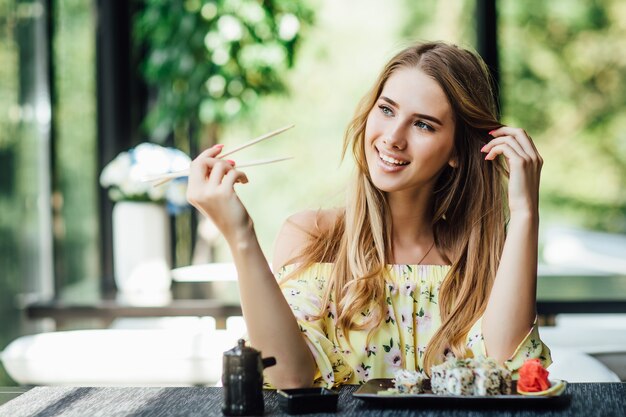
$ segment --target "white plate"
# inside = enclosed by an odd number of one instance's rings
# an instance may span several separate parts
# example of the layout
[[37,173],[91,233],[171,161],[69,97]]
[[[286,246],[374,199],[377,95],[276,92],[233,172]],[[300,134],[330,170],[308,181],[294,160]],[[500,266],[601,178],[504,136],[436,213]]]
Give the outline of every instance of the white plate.
[[212,263],[208,264],[194,265],[177,268],[171,270],[172,279],[177,282],[209,282],[232,281],[237,281],[237,272],[234,263]]

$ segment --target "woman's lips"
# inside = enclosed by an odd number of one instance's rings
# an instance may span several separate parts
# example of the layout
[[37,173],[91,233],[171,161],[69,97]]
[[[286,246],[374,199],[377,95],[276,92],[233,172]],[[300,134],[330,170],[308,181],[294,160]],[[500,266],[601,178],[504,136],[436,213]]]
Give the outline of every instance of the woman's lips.
[[408,164],[408,162],[399,160],[395,158],[391,157],[381,153],[379,153],[379,158],[386,162],[395,165],[404,165]]
[[401,160],[385,154],[379,151],[378,152],[378,165],[383,171],[388,172],[397,172],[402,170],[411,163],[410,162]]

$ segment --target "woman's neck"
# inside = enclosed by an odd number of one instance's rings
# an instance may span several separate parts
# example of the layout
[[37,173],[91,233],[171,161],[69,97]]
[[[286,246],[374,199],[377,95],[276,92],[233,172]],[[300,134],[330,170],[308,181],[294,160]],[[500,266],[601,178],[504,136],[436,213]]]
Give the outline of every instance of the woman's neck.
[[[434,241],[432,222],[432,208],[431,193],[427,192],[396,192],[387,194],[387,199],[390,210],[392,223],[392,235],[393,263],[402,264],[416,264],[426,255]],[[438,263],[442,261],[435,247],[423,260],[422,263]]]
[[387,200],[391,215],[392,225],[392,235],[397,239],[402,241],[409,240],[414,240],[421,241],[426,237],[428,241],[432,241],[432,205],[430,193],[421,193],[395,192],[387,194]]

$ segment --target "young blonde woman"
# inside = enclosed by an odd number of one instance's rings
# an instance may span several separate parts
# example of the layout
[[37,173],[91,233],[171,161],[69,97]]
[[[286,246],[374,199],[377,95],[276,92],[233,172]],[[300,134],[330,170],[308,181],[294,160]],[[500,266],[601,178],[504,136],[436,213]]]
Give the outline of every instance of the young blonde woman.
[[538,232],[538,190],[542,159],[525,130],[498,123],[490,80],[483,61],[472,52],[442,42],[413,45],[392,58],[361,102],[345,134],[344,153],[351,150],[356,161],[356,170],[345,208],[298,213],[287,220],[277,239],[272,274],[256,238],[253,222],[234,191],[234,183],[249,181],[234,163],[218,159],[221,145],[206,150],[192,162],[187,199],[201,212],[212,219],[228,241],[238,271],[242,308],[251,344],[266,356],[275,356],[278,364],[265,372],[269,383],[279,388],[362,383],[371,378],[391,377],[399,367],[427,371],[451,352],[458,357],[488,355],[515,372],[527,358],[539,358],[546,367],[551,362],[549,349],[539,340],[535,311]]

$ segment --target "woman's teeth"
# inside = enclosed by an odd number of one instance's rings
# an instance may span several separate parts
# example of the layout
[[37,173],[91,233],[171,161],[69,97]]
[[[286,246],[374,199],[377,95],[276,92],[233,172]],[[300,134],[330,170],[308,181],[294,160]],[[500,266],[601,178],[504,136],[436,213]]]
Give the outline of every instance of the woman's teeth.
[[387,163],[397,165],[407,165],[409,162],[397,160],[393,158],[386,156],[382,154],[379,154],[380,159]]

